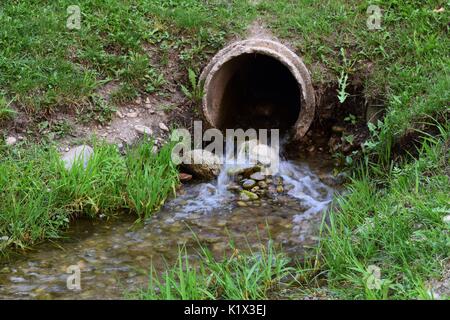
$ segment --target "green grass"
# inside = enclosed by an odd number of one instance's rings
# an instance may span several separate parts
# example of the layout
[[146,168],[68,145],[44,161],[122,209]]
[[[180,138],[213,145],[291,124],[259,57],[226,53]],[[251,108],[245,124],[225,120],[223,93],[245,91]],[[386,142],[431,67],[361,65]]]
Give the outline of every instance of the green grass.
[[[321,269],[326,277],[328,289],[339,298],[356,299],[426,299],[431,297],[425,282],[433,278],[439,279],[444,266],[449,260],[449,246],[450,242],[449,227],[442,219],[450,213],[449,195],[450,191],[450,127],[446,127],[440,126],[441,135],[437,137],[428,136],[420,148],[420,155],[417,159],[395,166],[387,173],[383,173],[375,163],[368,166],[348,187],[348,194],[337,199],[339,209],[329,212],[329,223],[325,227],[319,254],[323,259]],[[370,265],[381,268],[381,280],[380,287],[374,288],[369,285]]]
[[148,288],[126,295],[130,298],[148,300],[173,300],[180,299],[184,300],[225,299],[229,300],[268,299],[272,291],[279,287],[280,282],[290,276],[294,269],[288,266],[289,260],[284,254],[278,253],[270,241],[267,246],[263,246],[261,251],[242,253],[232,247],[234,253],[229,257],[224,257],[220,260],[215,259],[208,249],[201,247],[198,257],[194,263],[189,261],[189,257],[185,248],[179,250],[178,260],[174,266],[165,271],[161,275],[152,268],[150,274]]
[[155,154],[152,149],[153,142],[149,143],[142,143],[129,152],[126,159],[126,163],[128,170],[125,183],[126,202],[129,209],[136,212],[142,217],[147,217],[160,208],[164,203],[168,194],[176,194],[175,186],[178,179],[178,172],[176,167],[172,162],[171,158],[172,144],[161,149],[159,153]]
[[171,145],[165,145],[158,154],[150,152],[154,144],[143,142],[129,152],[126,157],[121,156],[116,146],[99,143],[95,143],[95,153],[85,169],[80,161],[69,171],[65,169],[59,155],[52,146],[38,145],[14,148],[1,147],[0,178],[0,235],[8,240],[0,242],[0,253],[11,247],[22,248],[48,238],[57,238],[73,218],[82,215],[94,218],[100,214],[111,215],[126,211],[134,213],[140,218],[148,217],[160,207],[168,196],[173,193],[178,181],[177,171],[170,159]]
[[0,123],[4,121],[10,120],[13,119],[16,113],[15,111],[10,108],[10,101],[9,104],[3,96],[0,96]]
[[[36,118],[59,112],[69,113],[91,104],[90,99],[104,83],[114,80],[120,85],[118,92],[114,94],[116,103],[123,103],[146,91],[154,92],[155,83],[161,82],[157,75],[162,73],[165,63],[159,59],[174,51],[182,66],[197,68],[206,55],[220,47],[225,42],[225,35],[241,31],[255,11],[245,1],[239,0],[230,5],[225,1],[208,2],[192,0],[157,1],[153,0],[84,0],[77,3],[82,11],[81,30],[70,30],[65,26],[68,18],[67,8],[75,3],[68,0],[44,1],[24,1],[7,0],[0,3],[0,23],[3,27],[0,31],[0,91],[9,99],[15,99],[15,105],[21,110]],[[146,47],[154,48],[148,53]]]

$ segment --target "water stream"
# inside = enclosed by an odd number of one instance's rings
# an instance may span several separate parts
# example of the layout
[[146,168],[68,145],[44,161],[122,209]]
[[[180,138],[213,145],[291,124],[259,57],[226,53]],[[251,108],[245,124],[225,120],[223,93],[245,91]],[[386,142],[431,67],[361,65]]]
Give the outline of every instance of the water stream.
[[[183,186],[176,198],[168,201],[162,210],[142,224],[135,224],[135,216],[121,214],[107,221],[94,221],[82,219],[75,221],[62,240],[45,242],[33,248],[26,254],[13,256],[0,263],[0,298],[47,299],[101,299],[124,298],[124,292],[143,287],[147,284],[150,265],[154,265],[157,270],[162,270],[175,261],[180,246],[185,245],[190,256],[195,259],[199,243],[210,248],[215,255],[220,256],[227,252],[230,239],[234,241],[237,247],[243,249],[256,248],[268,241],[269,237],[282,246],[289,255],[301,255],[305,248],[314,245],[324,209],[329,205],[336,190],[320,181],[319,177],[330,173],[329,161],[317,159],[306,162],[285,161],[280,164],[281,176],[292,187],[289,191],[274,198],[257,201],[244,206],[237,205],[232,193],[225,188],[227,178],[222,175],[217,181]],[[81,291],[68,290],[66,284],[68,266],[76,264],[81,267]]]

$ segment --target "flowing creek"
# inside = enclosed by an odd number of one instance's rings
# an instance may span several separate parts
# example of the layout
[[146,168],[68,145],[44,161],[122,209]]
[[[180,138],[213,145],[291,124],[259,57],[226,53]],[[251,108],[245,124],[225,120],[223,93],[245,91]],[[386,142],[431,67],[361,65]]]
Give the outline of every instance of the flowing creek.
[[[0,298],[31,299],[105,299],[124,298],[124,293],[147,286],[149,269],[152,264],[158,270],[163,270],[175,263],[180,245],[185,245],[191,258],[195,259],[199,243],[208,247],[219,258],[228,252],[230,238],[239,249],[257,248],[271,239],[290,255],[299,257],[305,249],[315,244],[324,209],[328,206],[336,190],[331,186],[323,183],[319,177],[330,175],[331,168],[330,159],[318,158],[314,160],[302,161],[283,161],[280,166],[283,179],[291,185],[290,190],[273,198],[238,206],[231,193],[225,189],[219,176],[219,183],[201,183],[184,185],[175,199],[169,200],[161,210],[143,224],[134,224],[136,216],[121,214],[107,221],[80,219],[73,223],[63,238],[57,241],[49,241],[34,247],[25,254],[15,254],[0,264]],[[81,269],[81,292],[67,289],[66,281],[69,275],[66,271],[70,265],[78,265]]]

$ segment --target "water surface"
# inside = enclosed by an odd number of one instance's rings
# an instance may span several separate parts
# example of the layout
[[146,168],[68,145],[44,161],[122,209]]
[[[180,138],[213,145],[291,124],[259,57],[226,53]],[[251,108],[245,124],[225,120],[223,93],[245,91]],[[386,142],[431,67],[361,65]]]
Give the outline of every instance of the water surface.
[[[329,172],[329,163],[320,159],[317,163],[283,162],[281,167],[284,179],[295,187],[286,194],[280,195],[275,199],[266,200],[243,207],[238,206],[234,197],[221,186],[217,186],[215,182],[183,186],[176,199],[169,200],[163,209],[143,224],[135,224],[135,216],[123,214],[107,221],[78,219],[61,240],[47,242],[37,246],[24,255],[16,255],[0,264],[0,298],[47,299],[104,299],[123,298],[125,293],[147,285],[149,267],[153,264],[157,270],[163,270],[175,261],[180,246],[186,246],[190,257],[195,261],[199,244],[206,246],[218,257],[227,254],[230,239],[242,250],[257,249],[271,239],[291,255],[300,257],[305,248],[313,246],[316,242],[323,211],[327,208],[333,196],[334,190],[320,181],[319,176]],[[71,265],[78,265],[81,269],[81,292],[67,289],[67,268]]]

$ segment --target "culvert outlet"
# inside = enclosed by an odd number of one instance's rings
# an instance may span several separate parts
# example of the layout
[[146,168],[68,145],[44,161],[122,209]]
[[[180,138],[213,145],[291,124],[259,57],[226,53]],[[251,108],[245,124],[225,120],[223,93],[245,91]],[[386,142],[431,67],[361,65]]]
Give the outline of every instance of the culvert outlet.
[[202,103],[203,114],[206,120],[211,126],[222,130],[230,128],[280,129],[283,133],[292,131],[294,139],[300,138],[306,134],[314,118],[315,106],[315,99],[309,71],[298,56],[285,46],[272,40],[262,39],[250,39],[236,42],[218,52],[203,71],[200,79],[203,84],[205,92]]

